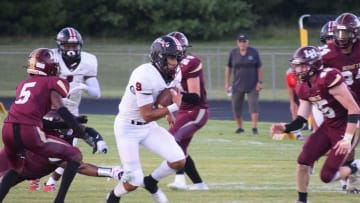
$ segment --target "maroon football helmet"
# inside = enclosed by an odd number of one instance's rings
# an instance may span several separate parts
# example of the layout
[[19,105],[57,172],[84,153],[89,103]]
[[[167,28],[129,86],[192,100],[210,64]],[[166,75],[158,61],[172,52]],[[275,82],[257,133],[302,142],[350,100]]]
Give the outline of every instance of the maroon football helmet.
[[346,48],[356,42],[358,35],[360,31],[360,22],[357,16],[353,14],[349,13],[344,13],[339,16],[335,19],[336,25],[334,30],[335,36],[335,44],[340,48]]
[[169,33],[168,36],[171,36],[175,38],[179,41],[182,46],[184,51],[183,52],[185,53],[188,47],[192,47],[192,45],[190,45],[187,37],[181,32],[176,31]]
[[44,48],[40,48],[33,50],[28,57],[28,60],[27,73],[34,75],[51,76],[55,76],[59,74],[59,66],[58,62],[55,58],[54,56],[54,52],[50,49]]
[[[299,79],[304,82],[305,81],[306,81],[320,69],[321,69],[323,64],[322,62],[322,58],[321,53],[319,49],[313,46],[306,46],[297,49],[290,60],[291,65]],[[305,66],[303,65],[307,66],[307,69],[305,70],[301,67]]]

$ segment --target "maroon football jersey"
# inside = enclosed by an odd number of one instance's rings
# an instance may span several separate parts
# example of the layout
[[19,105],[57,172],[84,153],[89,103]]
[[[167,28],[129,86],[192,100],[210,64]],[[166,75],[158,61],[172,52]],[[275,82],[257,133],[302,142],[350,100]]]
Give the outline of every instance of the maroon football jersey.
[[324,67],[333,67],[338,69],[341,73],[345,79],[346,84],[350,87],[351,90],[354,91],[358,98],[360,98],[360,40],[353,44],[353,48],[351,54],[347,55],[341,53],[340,49],[336,47],[335,43],[329,45],[324,47],[321,51],[323,55],[323,59]]
[[315,77],[316,77],[315,81],[310,85],[306,82],[299,83],[296,88],[296,92],[299,98],[303,100],[309,101],[319,109],[322,113],[324,117],[324,124],[337,128],[343,125],[346,125],[347,119],[347,110],[329,93],[329,89],[336,86],[340,85],[344,80],[341,74],[337,69],[331,68],[323,68],[320,72],[316,73]]
[[66,97],[68,93],[69,89],[69,83],[65,80],[55,76],[46,77],[44,76],[31,76],[24,80],[17,85],[16,90],[16,99],[12,104],[8,113],[8,115],[4,122],[11,123],[27,124],[32,125],[36,125],[42,127],[42,118],[51,108],[51,103],[50,92],[53,90],[59,93],[62,97]]
[[192,78],[199,77],[200,81],[200,103],[196,105],[184,102],[181,103],[180,109],[191,109],[196,107],[203,108],[208,108],[207,97],[207,95],[205,87],[205,81],[203,71],[203,67],[200,58],[196,56],[192,55],[188,55],[181,61],[180,65],[182,74],[182,78],[181,83],[182,87],[185,92],[189,92],[188,91],[187,79]]

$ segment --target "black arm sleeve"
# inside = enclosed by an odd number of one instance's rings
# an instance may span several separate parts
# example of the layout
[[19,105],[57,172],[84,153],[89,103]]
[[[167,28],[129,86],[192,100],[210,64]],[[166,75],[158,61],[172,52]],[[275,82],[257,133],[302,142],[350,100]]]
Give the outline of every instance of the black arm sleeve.
[[187,103],[193,104],[197,104],[200,103],[200,96],[198,94],[194,93],[190,93],[182,92],[181,94],[183,95],[182,100],[183,101]]
[[57,110],[57,111],[61,117],[62,117],[65,122],[70,128],[74,130],[75,134],[79,135],[79,137],[83,137],[84,135],[84,131],[83,131],[73,115],[72,115],[66,107],[62,107]]
[[301,116],[298,115],[296,119],[292,121],[292,122],[285,125],[285,131],[283,132],[287,133],[299,130],[302,130],[306,125],[307,124],[307,120]]
[[56,122],[45,119],[42,119],[43,123],[44,130],[45,129],[65,129],[69,128],[67,124],[63,122]]

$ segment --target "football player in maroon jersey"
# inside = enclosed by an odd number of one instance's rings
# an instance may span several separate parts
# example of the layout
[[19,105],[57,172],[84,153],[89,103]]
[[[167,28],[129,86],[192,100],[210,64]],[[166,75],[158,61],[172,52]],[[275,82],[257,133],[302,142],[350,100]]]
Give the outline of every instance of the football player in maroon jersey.
[[291,58],[291,63],[301,83],[297,85],[296,92],[300,100],[297,119],[289,123],[280,123],[272,124],[270,131],[272,134],[295,131],[303,128],[311,111],[311,106],[314,105],[323,113],[324,121],[315,132],[308,137],[297,160],[297,188],[299,197],[297,203],[307,203],[307,190],[310,179],[310,166],[323,155],[328,154],[320,173],[320,177],[323,182],[328,183],[350,175],[356,178],[360,178],[360,160],[356,160],[350,165],[342,165],[353,148],[351,144],[356,127],[360,114],[360,109],[352,93],[344,82],[346,80],[342,76],[339,71],[333,68],[327,68],[323,66],[321,54],[318,48],[312,46],[308,46],[297,49]]
[[[181,82],[182,92],[182,102],[175,119],[177,121],[173,123],[170,122],[171,129],[169,130],[181,147],[187,157],[185,167],[177,172],[173,183],[168,184],[168,187],[175,189],[204,190],[208,190],[208,186],[202,180],[196,168],[193,160],[187,151],[190,143],[195,133],[205,125],[209,117],[208,105],[206,96],[205,81],[203,71],[203,65],[200,58],[197,56],[187,53],[187,48],[192,46],[189,43],[188,38],[183,33],[175,31],[168,34],[178,40],[183,48],[183,58],[180,63],[182,78]],[[189,177],[194,184],[186,185],[184,171]]]
[[[333,67],[338,69],[344,77],[346,83],[352,91],[354,91],[357,97],[360,98],[360,44],[359,40],[360,26],[360,22],[357,16],[351,13],[343,13],[337,17],[334,23],[334,43],[328,44],[324,47],[322,47],[323,61],[325,67]],[[354,180],[351,175],[348,179],[346,186],[346,191],[349,193],[356,193],[360,191],[355,187],[354,183],[355,179]],[[349,166],[353,162],[355,155],[355,151],[352,151],[346,162],[344,164]]]
[[[20,175],[14,183],[14,185],[28,179],[37,179],[47,175],[51,172],[56,168],[60,166],[65,167],[67,162],[57,159],[51,159],[41,154],[34,153],[28,150],[25,150],[25,158],[24,162]],[[68,129],[68,127],[61,118],[55,111],[51,111],[43,117],[43,121],[44,131],[47,135],[52,135],[60,138],[65,140],[71,145],[74,137],[78,136],[74,134],[72,129]],[[99,177],[108,177],[113,178],[119,180],[124,172],[121,167],[100,167],[87,163],[80,162],[80,166],[78,170],[79,173],[85,175]],[[11,166],[11,161],[3,148],[0,152],[0,178],[4,175]],[[93,147],[93,152],[97,152],[97,142],[102,139],[101,134],[93,138],[91,133],[85,133],[84,137],[82,137],[86,143]],[[81,123],[85,123],[86,119],[82,117],[75,118]],[[20,159],[20,157],[16,157],[14,158]],[[37,189],[40,189],[39,184]],[[86,126],[81,126],[84,128]]]
[[10,188],[21,174],[21,170],[26,162],[26,155],[25,151],[27,150],[33,153],[42,155],[48,158],[55,158],[67,161],[67,165],[64,172],[64,176],[54,202],[57,203],[62,203],[77,171],[82,160],[82,155],[78,148],[72,146],[65,141],[54,136],[46,135],[42,130],[43,126],[42,117],[53,107],[62,117],[69,127],[73,129],[75,133],[81,136],[85,133],[73,116],[64,106],[62,102],[62,98],[67,96],[69,89],[69,83],[65,80],[58,77],[58,63],[54,56],[54,52],[49,49],[43,48],[34,50],[30,54],[28,60],[27,72],[29,73],[29,77],[18,84],[16,88],[16,98],[10,108],[2,129],[2,137],[5,154],[11,161],[11,167],[4,175],[0,184],[0,202],[4,199]]

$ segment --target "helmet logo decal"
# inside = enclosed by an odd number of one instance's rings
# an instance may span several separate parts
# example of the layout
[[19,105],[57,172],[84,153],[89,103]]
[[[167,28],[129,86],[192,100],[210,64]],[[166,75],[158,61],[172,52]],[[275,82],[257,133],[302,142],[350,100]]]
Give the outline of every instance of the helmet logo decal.
[[44,69],[45,68],[45,64],[43,63],[41,63],[37,62],[35,66],[38,68]]
[[162,47],[169,47],[170,46],[169,43],[164,41],[163,39],[159,38],[154,42],[156,42],[160,44],[161,44]]
[[318,56],[317,52],[313,49],[309,49],[311,50],[304,50],[305,57],[308,58],[313,59],[317,57]]

